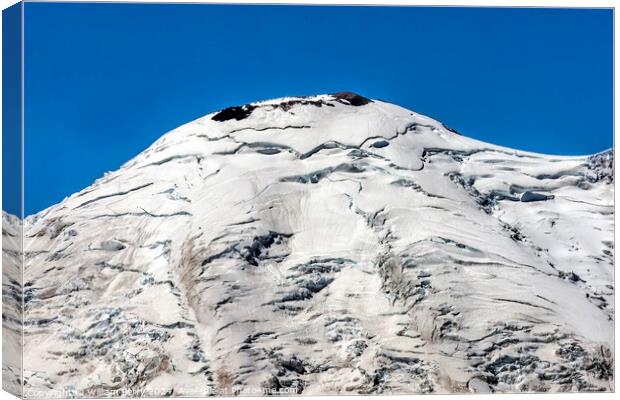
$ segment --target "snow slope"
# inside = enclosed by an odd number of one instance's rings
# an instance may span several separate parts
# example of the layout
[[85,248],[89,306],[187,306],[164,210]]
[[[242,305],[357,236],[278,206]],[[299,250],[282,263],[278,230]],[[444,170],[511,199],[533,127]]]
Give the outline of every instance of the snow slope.
[[[24,382],[27,396],[38,397],[48,389],[72,391],[77,396],[117,396],[121,389],[135,395],[173,395],[296,393],[308,394],[423,393],[613,390],[613,154],[608,152],[589,157],[558,157],[523,152],[487,144],[462,136],[437,121],[389,103],[346,93],[311,97],[278,99],[222,110],[172,130],[118,170],[105,175],[89,187],[25,221],[24,321]],[[4,257],[4,299],[17,283],[6,278],[8,258]],[[13,382],[20,373],[5,362],[4,378]],[[17,221],[4,217],[3,243]]]

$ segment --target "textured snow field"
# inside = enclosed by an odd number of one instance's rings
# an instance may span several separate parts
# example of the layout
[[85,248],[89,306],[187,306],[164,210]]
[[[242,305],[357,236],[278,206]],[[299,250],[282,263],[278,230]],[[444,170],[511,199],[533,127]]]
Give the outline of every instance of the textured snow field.
[[[613,154],[609,152],[590,157],[558,157],[516,151],[465,138],[438,122],[398,106],[349,94],[271,100],[213,113],[173,130],[118,170],[104,176],[91,186],[25,221],[24,320],[24,386],[29,397],[40,397],[50,389],[72,391],[78,396],[116,396],[121,389],[148,395],[266,394],[341,394],[578,391],[613,391],[614,284],[613,279]],[[19,221],[3,215],[4,354],[19,348]],[[15,382],[19,375],[19,357],[4,359],[4,382]]]

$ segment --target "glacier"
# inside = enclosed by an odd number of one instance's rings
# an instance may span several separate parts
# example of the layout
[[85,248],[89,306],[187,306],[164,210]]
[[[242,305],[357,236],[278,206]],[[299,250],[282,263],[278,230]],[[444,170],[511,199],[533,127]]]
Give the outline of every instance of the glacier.
[[172,130],[130,161],[64,201],[24,220],[3,213],[3,379],[25,397],[40,398],[54,390],[80,397],[131,395],[182,396],[263,394],[392,394],[490,392],[613,391],[614,269],[614,187],[612,150],[589,156],[551,156],[509,149],[471,139],[435,120],[390,103],[346,92],[328,95],[274,99],[220,110]]

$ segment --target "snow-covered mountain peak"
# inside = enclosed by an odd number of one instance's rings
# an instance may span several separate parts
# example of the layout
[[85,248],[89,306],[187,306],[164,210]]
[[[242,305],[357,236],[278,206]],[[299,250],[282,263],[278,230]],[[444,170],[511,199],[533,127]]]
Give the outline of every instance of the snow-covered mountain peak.
[[[226,108],[174,129],[119,169],[25,222],[25,319],[28,329],[24,339],[24,383],[30,390],[48,386],[85,389],[143,388],[181,395],[197,395],[195,387],[227,394],[260,388],[310,394],[490,391],[610,390],[612,382],[613,310],[613,156],[609,151],[589,157],[548,156],[503,148],[458,135],[442,123],[399,106],[349,93],[285,98]],[[5,367],[5,380],[17,380],[16,371]],[[3,243],[18,245],[7,227]],[[4,252],[8,263],[17,253],[8,247]]]
[[[182,126],[165,135],[132,163],[153,162],[154,153],[163,158],[174,156],[174,152],[179,153],[190,152],[184,148],[203,149],[204,154],[235,152],[256,152],[264,154],[289,153],[304,159],[316,153],[334,148],[367,150],[372,149],[379,156],[390,157],[404,168],[421,168],[420,158],[425,147],[439,147],[459,149],[467,145],[468,140],[456,137],[456,132],[439,122],[396,105],[377,100],[372,100],[350,92],[342,92],[337,94],[306,97],[287,97],[225,108]],[[407,153],[405,160],[396,153]]]

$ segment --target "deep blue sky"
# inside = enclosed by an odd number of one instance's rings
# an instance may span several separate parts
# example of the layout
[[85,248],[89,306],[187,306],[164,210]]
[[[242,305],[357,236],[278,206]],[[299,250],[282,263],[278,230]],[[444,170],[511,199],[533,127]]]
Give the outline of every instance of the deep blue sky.
[[4,10],[2,14],[2,56],[3,62],[2,71],[2,193],[3,209],[10,211],[12,214],[21,216],[22,193],[21,188],[21,137],[22,133],[21,126],[21,108],[22,104],[21,87],[21,48],[19,39],[21,35],[21,15],[22,5],[18,3]]
[[25,127],[26,133],[26,214],[34,213],[89,185],[106,171],[115,169],[170,129],[215,110],[231,105],[280,96],[352,91],[371,97],[384,99],[438,119],[471,137],[515,148],[555,154],[587,154],[612,147],[612,29],[612,10],[265,6],[246,6],[26,3]]

